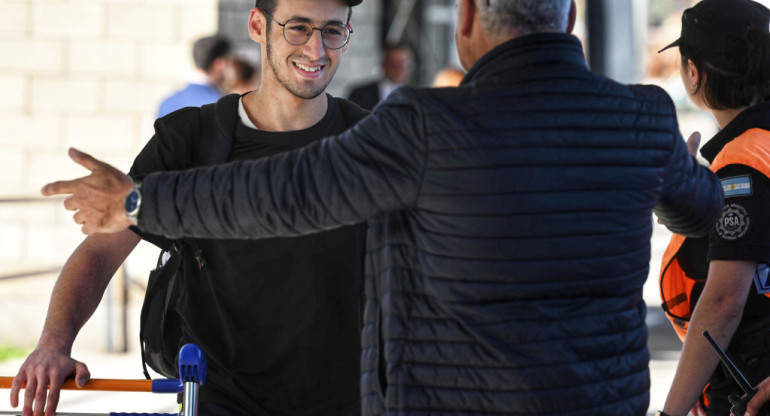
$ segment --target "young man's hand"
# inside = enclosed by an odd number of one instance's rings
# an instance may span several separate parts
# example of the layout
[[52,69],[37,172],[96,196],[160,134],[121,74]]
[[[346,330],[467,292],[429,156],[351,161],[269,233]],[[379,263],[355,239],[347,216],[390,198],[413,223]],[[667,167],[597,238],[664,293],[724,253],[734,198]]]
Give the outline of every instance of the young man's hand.
[[77,386],[82,387],[90,380],[90,372],[84,363],[74,360],[67,354],[56,350],[38,346],[27,358],[20,368],[12,383],[10,394],[11,406],[15,408],[20,404],[19,393],[23,390],[23,404],[22,413],[25,416],[37,415],[54,416],[58,404],[62,384],[67,377],[74,376]]
[[82,232],[89,235],[100,233],[113,233],[127,228],[132,224],[126,214],[124,204],[125,198],[133,186],[132,180],[125,174],[111,165],[98,160],[87,154],[72,148],[68,152],[72,160],[91,171],[90,175],[73,180],[52,182],[44,186],[40,192],[45,196],[64,194],[72,195],[64,201],[64,205],[67,210],[76,211],[73,217],[76,223],[82,225]]

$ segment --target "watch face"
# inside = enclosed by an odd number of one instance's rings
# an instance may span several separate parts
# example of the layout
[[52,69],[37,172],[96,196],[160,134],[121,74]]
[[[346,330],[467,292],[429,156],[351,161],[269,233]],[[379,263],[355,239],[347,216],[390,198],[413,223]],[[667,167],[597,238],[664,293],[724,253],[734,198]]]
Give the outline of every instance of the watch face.
[[138,208],[138,204],[140,196],[139,192],[135,189],[132,189],[125,199],[125,208],[126,212],[130,214],[134,212]]

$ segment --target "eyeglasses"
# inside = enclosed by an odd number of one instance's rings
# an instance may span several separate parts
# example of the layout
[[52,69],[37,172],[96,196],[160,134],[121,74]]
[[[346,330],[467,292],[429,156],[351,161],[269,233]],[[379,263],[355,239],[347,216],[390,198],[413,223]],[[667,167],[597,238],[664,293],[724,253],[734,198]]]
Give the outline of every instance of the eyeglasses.
[[282,27],[284,39],[290,44],[295,45],[302,45],[308,42],[311,37],[314,29],[320,31],[322,39],[323,45],[327,48],[335,50],[343,47],[348,43],[350,35],[353,31],[349,25],[344,25],[340,23],[328,23],[321,28],[312,27],[309,22],[297,19],[290,19],[283,23],[278,22],[272,15],[265,13],[277,24]]

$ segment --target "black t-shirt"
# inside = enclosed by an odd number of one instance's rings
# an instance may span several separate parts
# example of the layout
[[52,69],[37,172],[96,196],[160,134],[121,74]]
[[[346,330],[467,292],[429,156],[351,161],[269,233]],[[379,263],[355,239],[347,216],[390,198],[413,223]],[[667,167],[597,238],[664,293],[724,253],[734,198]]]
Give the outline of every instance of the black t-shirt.
[[[209,363],[208,378],[200,393],[201,401],[217,403],[245,415],[352,415],[360,413],[360,287],[363,271],[365,226],[360,224],[300,237],[253,240],[194,240],[205,262],[205,268],[182,283],[178,308],[185,322],[184,341],[197,343],[203,350]],[[139,178],[154,171],[185,169],[191,158],[191,140],[198,140],[199,109],[185,109],[168,116],[156,124],[156,134],[137,158],[131,171],[132,177]],[[254,159],[301,147],[313,141],[346,130],[345,120],[336,101],[329,96],[329,109],[321,121],[307,130],[288,132],[269,132],[252,129],[237,121],[230,160]]]

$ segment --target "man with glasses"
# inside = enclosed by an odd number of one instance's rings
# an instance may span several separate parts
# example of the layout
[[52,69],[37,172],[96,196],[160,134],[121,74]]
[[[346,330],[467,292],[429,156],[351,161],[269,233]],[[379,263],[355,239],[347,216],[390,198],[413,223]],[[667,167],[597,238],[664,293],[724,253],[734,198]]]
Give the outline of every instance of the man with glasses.
[[[259,240],[187,240],[196,247],[194,259],[183,258],[184,262],[203,265],[194,273],[185,273],[177,308],[183,320],[182,343],[193,342],[201,347],[209,364],[207,380],[200,392],[200,415],[308,415],[351,416],[360,414],[360,321],[365,225],[352,223],[346,227],[297,238],[271,238]],[[367,113],[353,104],[324,94],[349,43],[351,9],[362,0],[258,0],[248,19],[249,36],[261,45],[262,77],[258,89],[243,96],[228,95],[217,102],[216,126],[232,137],[229,160],[254,159],[303,146],[321,138],[342,132]],[[81,386],[90,376],[87,367],[69,356],[76,334],[95,309],[114,271],[143,237],[154,242],[156,237],[139,231],[126,230],[121,233],[88,237],[70,258],[59,277],[39,344],[20,369],[11,392],[12,404],[18,405],[18,392],[25,383],[23,415],[54,414],[63,378],[73,375]],[[138,181],[151,172],[179,170],[193,166],[200,136],[209,120],[204,119],[199,108],[186,108],[157,120],[155,134],[135,160],[130,175]],[[52,386],[46,398],[46,385]]]
[[[86,233],[121,231],[130,224],[123,201],[142,192],[137,227],[170,236],[264,237],[306,234],[368,219],[364,323],[362,342],[362,407],[364,415],[646,415],[649,403],[649,358],[642,289],[649,270],[653,210],[671,230],[685,235],[705,234],[721,215],[722,195],[719,179],[687,152],[670,98],[657,86],[626,86],[589,72],[579,40],[570,34],[576,17],[575,2],[564,0],[459,0],[456,39],[459,58],[468,71],[459,88],[400,88],[357,125],[342,134],[266,160],[238,162],[207,169],[149,175],[140,186],[112,167],[74,150],[70,156],[93,172],[89,177],[49,184],[43,194],[74,193],[65,204]],[[215,186],[240,192],[217,192]],[[201,211],[217,214],[202,218]]]

